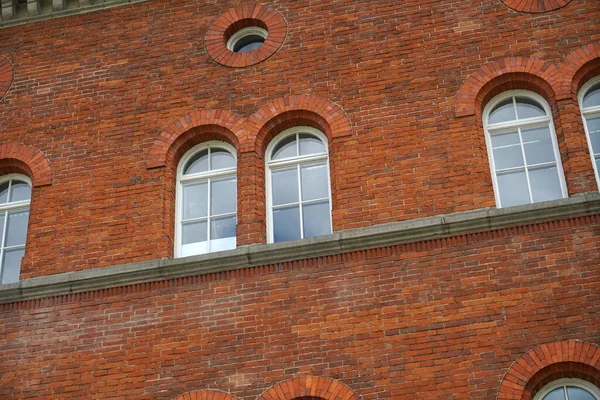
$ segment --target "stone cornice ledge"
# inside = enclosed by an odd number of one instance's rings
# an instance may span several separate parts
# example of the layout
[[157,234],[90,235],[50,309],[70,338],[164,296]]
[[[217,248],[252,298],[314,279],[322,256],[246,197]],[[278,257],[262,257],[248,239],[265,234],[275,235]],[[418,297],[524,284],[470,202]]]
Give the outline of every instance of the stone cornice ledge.
[[274,263],[349,252],[390,245],[451,236],[579,216],[600,214],[600,193],[575,194],[571,198],[501,209],[490,208],[449,214],[344,231],[316,238],[273,244],[252,245],[223,252],[177,259],[162,259],[26,279],[14,284],[0,285],[0,303],[4,303],[57,295],[101,289],[139,283],[232,270]]

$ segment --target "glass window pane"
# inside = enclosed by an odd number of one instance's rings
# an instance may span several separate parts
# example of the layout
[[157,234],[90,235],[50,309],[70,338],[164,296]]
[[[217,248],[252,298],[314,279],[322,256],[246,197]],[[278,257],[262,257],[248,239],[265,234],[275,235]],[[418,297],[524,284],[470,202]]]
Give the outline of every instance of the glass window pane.
[[7,232],[6,237],[6,246],[22,245],[25,244],[26,238],[28,220],[29,214],[29,210],[22,210],[18,211],[8,212]]
[[329,198],[328,183],[327,168],[325,164],[318,165],[312,165],[301,167],[302,198],[303,201],[325,198]]
[[527,179],[524,171],[513,171],[515,172],[510,172],[498,174],[497,177],[498,188],[501,205],[501,207],[506,207],[530,203],[530,201],[527,184]]
[[489,116],[488,123],[491,124],[502,122],[512,121],[516,119],[513,102],[512,96],[511,98],[504,100],[494,107]]
[[314,154],[325,153],[325,146],[321,140],[317,137],[313,135],[307,134],[299,134],[300,142],[300,155],[305,155]]
[[545,396],[543,400],[565,400],[564,390],[562,387],[553,390]]
[[0,204],[6,203],[8,200],[9,181],[5,182],[0,185]]
[[491,135],[491,139],[493,150],[493,156],[496,170],[499,170],[507,168],[519,167],[524,165],[521,147],[519,139],[518,132],[511,132]]
[[31,197],[31,187],[25,182],[15,180],[12,182],[11,195],[11,201],[18,201],[29,200]]
[[14,283],[19,281],[20,269],[21,261],[24,254],[24,249],[13,249],[9,250],[5,250],[4,255],[2,262],[2,284],[10,283]]
[[187,184],[183,185],[183,220],[188,219],[206,217],[208,210],[208,186],[207,182],[200,182],[202,183]]
[[537,168],[529,170],[529,174],[533,199],[533,202],[539,202],[563,198],[557,169],[556,167],[548,167],[546,168]]
[[530,128],[521,130],[527,162],[529,165],[555,161],[554,150],[551,139],[549,126],[544,127]]
[[236,42],[233,51],[239,53],[243,53],[251,51],[256,49],[262,45],[266,39],[261,36],[257,35],[249,35],[245,36]]
[[224,218],[218,218],[211,220],[211,232],[210,251],[220,251],[232,249],[236,248],[236,217],[226,217]]
[[586,122],[588,131],[590,138],[592,149],[595,154],[600,153],[600,117],[595,117],[593,118],[586,118]]
[[523,119],[537,117],[545,116],[546,114],[542,106],[537,102],[529,98],[521,97],[517,97],[516,100],[518,119]]
[[300,223],[299,206],[293,206],[274,210],[273,211],[273,222],[274,242],[279,242],[300,239]]
[[272,159],[275,160],[287,158],[292,157],[297,157],[296,140],[296,135],[294,134],[289,136],[282,140],[277,144],[272,152]]
[[599,156],[598,157],[597,156],[595,160],[596,166],[596,170],[600,175],[600,156]]
[[599,83],[592,86],[585,95],[583,99],[583,107],[585,108],[589,107],[600,106],[600,83]]
[[191,174],[208,171],[208,148],[198,153],[191,158],[185,165],[183,173],[186,174]]
[[211,151],[211,170],[215,170],[228,168],[232,168],[236,166],[235,159],[233,155],[227,151],[223,149],[213,148]]
[[307,238],[329,234],[331,233],[330,211],[329,202],[307,204],[303,206],[303,219],[304,237]]
[[585,389],[577,387],[567,387],[567,392],[569,400],[595,400],[595,397]]
[[273,205],[278,205],[298,202],[298,194],[297,169],[295,168],[278,170],[272,172],[272,191]]
[[207,220],[187,223],[182,224],[182,244],[186,244],[198,242],[203,242],[207,240]]
[[237,203],[236,190],[237,178],[225,178],[227,179],[211,180],[211,215],[215,215],[235,212]]
[[3,238],[4,230],[5,216],[5,212],[2,212],[0,215],[0,245],[2,246],[4,245]]

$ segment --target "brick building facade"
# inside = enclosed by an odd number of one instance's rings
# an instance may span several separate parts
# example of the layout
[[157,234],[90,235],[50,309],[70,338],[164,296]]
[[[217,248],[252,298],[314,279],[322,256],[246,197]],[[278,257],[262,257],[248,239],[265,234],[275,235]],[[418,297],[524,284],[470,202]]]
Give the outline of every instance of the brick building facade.
[[[600,177],[600,3],[596,0],[369,1],[339,0],[223,1],[120,1],[2,0],[0,25],[0,205],[3,240],[0,246],[0,399],[78,398],[266,400],[403,399],[555,399],[556,391],[582,390],[600,400]],[[226,179],[235,183],[233,197],[216,188],[206,201],[186,202],[186,190]],[[207,151],[228,153],[234,163],[219,171],[216,157],[202,173],[186,173]],[[187,230],[191,225],[206,227],[209,239],[188,241]],[[322,187],[302,174],[319,166],[328,172]],[[20,242],[11,230],[29,209],[28,224]],[[279,180],[277,173],[296,168],[299,187]],[[296,155],[278,159],[291,137],[296,137]],[[232,237],[219,233],[225,217],[235,220]],[[302,154],[304,139],[323,147]],[[278,202],[276,196],[295,192],[295,200]],[[233,210],[212,211],[216,204],[225,207],[233,198]],[[309,198],[307,187],[326,194]],[[9,260],[15,254],[25,254],[19,264]],[[309,214],[318,204],[322,214]]]

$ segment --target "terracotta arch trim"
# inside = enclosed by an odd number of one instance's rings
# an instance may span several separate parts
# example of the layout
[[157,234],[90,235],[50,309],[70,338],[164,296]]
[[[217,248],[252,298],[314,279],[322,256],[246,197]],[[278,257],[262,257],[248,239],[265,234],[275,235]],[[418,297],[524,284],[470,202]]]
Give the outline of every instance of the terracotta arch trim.
[[502,0],[503,3],[510,8],[520,12],[535,13],[542,13],[552,11],[563,7],[570,3],[573,0]]
[[[339,137],[351,135],[351,124],[349,119],[341,107],[327,99],[311,95],[299,95],[285,97],[271,102],[258,110],[248,119],[248,128],[249,134],[242,148],[248,151],[255,149],[260,150],[266,147],[264,142],[268,137],[264,129],[270,126],[275,126],[289,119],[314,119],[317,125],[322,125],[317,121],[324,121],[325,126],[318,126],[319,129],[323,130],[330,140]],[[311,118],[311,114],[317,117],[318,118]]]
[[0,146],[0,163],[2,167],[14,167],[25,170],[32,180],[33,187],[43,186],[52,184],[52,171],[48,158],[40,151],[33,147],[17,143],[7,143]]
[[11,85],[13,80],[14,70],[12,65],[8,59],[0,56],[0,101],[8,91]]
[[480,102],[482,97],[481,93],[483,88],[489,83],[495,79],[504,75],[518,73],[525,76],[531,76],[530,80],[533,82],[537,80],[544,80],[555,94],[560,86],[560,75],[558,69],[554,66],[542,60],[523,57],[505,57],[486,64],[470,75],[458,91],[455,101],[455,116],[458,117],[473,115],[481,111],[482,105]]
[[342,382],[331,378],[325,377],[306,376],[295,378],[278,383],[265,391],[257,400],[291,400],[304,397],[318,398],[324,400],[358,400],[360,397],[355,392]]
[[175,398],[172,400],[239,400],[238,398],[228,393],[220,391],[214,390],[200,390],[197,391],[186,393]]
[[557,92],[558,98],[566,98],[576,96],[578,91],[585,82],[595,76],[600,74],[600,42],[594,42],[581,47],[575,50],[568,55],[558,67],[564,77],[563,81]]
[[215,126],[222,130],[228,131],[234,139],[233,145],[237,148],[244,135],[243,129],[245,124],[245,119],[227,111],[221,110],[207,110],[203,111],[193,111],[178,118],[163,129],[153,144],[149,152],[147,160],[147,168],[154,168],[166,166],[168,154],[178,150],[173,148],[177,139],[187,132],[195,128]]
[[[272,8],[257,4],[249,3],[229,10],[212,22],[205,36],[205,44],[208,55],[216,62],[227,67],[247,67],[265,60],[273,55],[282,45],[285,39],[287,31],[287,25],[282,15]],[[261,27],[266,30],[268,34],[263,44],[255,50],[245,53],[237,53],[230,51],[227,47],[227,42],[233,33],[247,27],[253,26]]]
[[544,370],[555,373],[550,367],[571,367],[573,363],[590,367],[588,369],[594,371],[596,376],[600,377],[600,347],[594,344],[573,340],[568,340],[544,344],[531,350],[514,362],[505,375],[501,383],[497,400],[530,400],[532,395],[530,382],[534,376],[541,381],[539,373]]

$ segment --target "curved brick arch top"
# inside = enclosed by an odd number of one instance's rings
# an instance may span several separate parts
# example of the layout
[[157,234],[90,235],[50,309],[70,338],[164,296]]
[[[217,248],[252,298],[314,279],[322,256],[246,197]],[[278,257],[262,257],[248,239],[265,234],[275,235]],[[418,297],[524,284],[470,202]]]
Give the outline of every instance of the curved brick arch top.
[[278,383],[264,392],[257,400],[289,400],[308,399],[331,400],[358,400],[360,397],[355,392],[342,382],[331,378],[323,377],[307,376],[292,379]]
[[333,138],[351,135],[351,122],[341,107],[325,98],[309,95],[299,95],[286,97],[271,102],[254,113],[248,120],[249,134],[242,146],[242,150],[263,152],[272,137],[287,128],[294,126],[307,125],[312,126],[324,132],[331,141]]
[[503,3],[510,8],[518,11],[530,13],[541,13],[550,11],[558,9],[563,7],[570,3],[573,0],[502,0]]
[[14,71],[13,66],[7,58],[0,56],[0,101],[9,89],[12,83]]
[[36,148],[22,144],[14,143],[0,145],[0,173],[3,174],[16,172],[28,175],[31,179],[34,187],[43,186],[52,184],[52,171],[49,161],[43,153]]
[[[490,94],[498,87],[502,85],[506,86],[504,90],[516,89],[520,87],[511,87],[506,83],[515,82],[524,89],[531,89],[536,88],[538,92],[549,100],[554,97],[560,85],[560,75],[558,69],[552,65],[542,60],[522,57],[505,57],[486,64],[470,75],[458,91],[455,101],[455,117],[474,115],[480,117],[485,101],[490,99]],[[530,85],[534,87],[526,87]]]
[[239,400],[238,398],[225,392],[213,390],[200,390],[198,391],[191,392],[178,396],[172,400]]
[[[287,25],[282,15],[274,9],[257,4],[245,4],[229,10],[215,20],[208,29],[205,38],[205,44],[208,55],[216,62],[227,67],[245,67],[253,65],[265,60],[274,54],[282,45],[285,39],[287,31]],[[235,32],[248,27],[258,27],[267,30],[267,36],[263,44],[255,50],[244,53],[235,53],[227,48],[227,41]]]
[[[147,168],[163,167],[167,164],[167,160],[175,155],[186,151],[188,147],[206,140],[211,140],[217,138],[226,138],[234,147],[238,148],[244,134],[245,119],[227,111],[221,110],[206,110],[204,111],[196,111],[183,115],[163,129],[158,137],[153,144],[149,152],[147,160]],[[201,137],[193,142],[187,139],[193,140],[196,135]],[[216,137],[212,137],[213,133]]]
[[564,77],[563,83],[557,93],[557,98],[565,98],[573,96],[577,96],[579,89],[590,79],[596,76],[600,75],[600,42],[594,42],[579,48],[569,54],[559,66],[559,69]]
[[505,375],[501,383],[498,395],[498,400],[530,400],[537,389],[552,380],[567,376],[572,377],[580,377],[587,380],[592,379],[596,381],[600,379],[600,347],[594,344],[571,340],[556,342],[541,345],[531,350],[513,363]]

